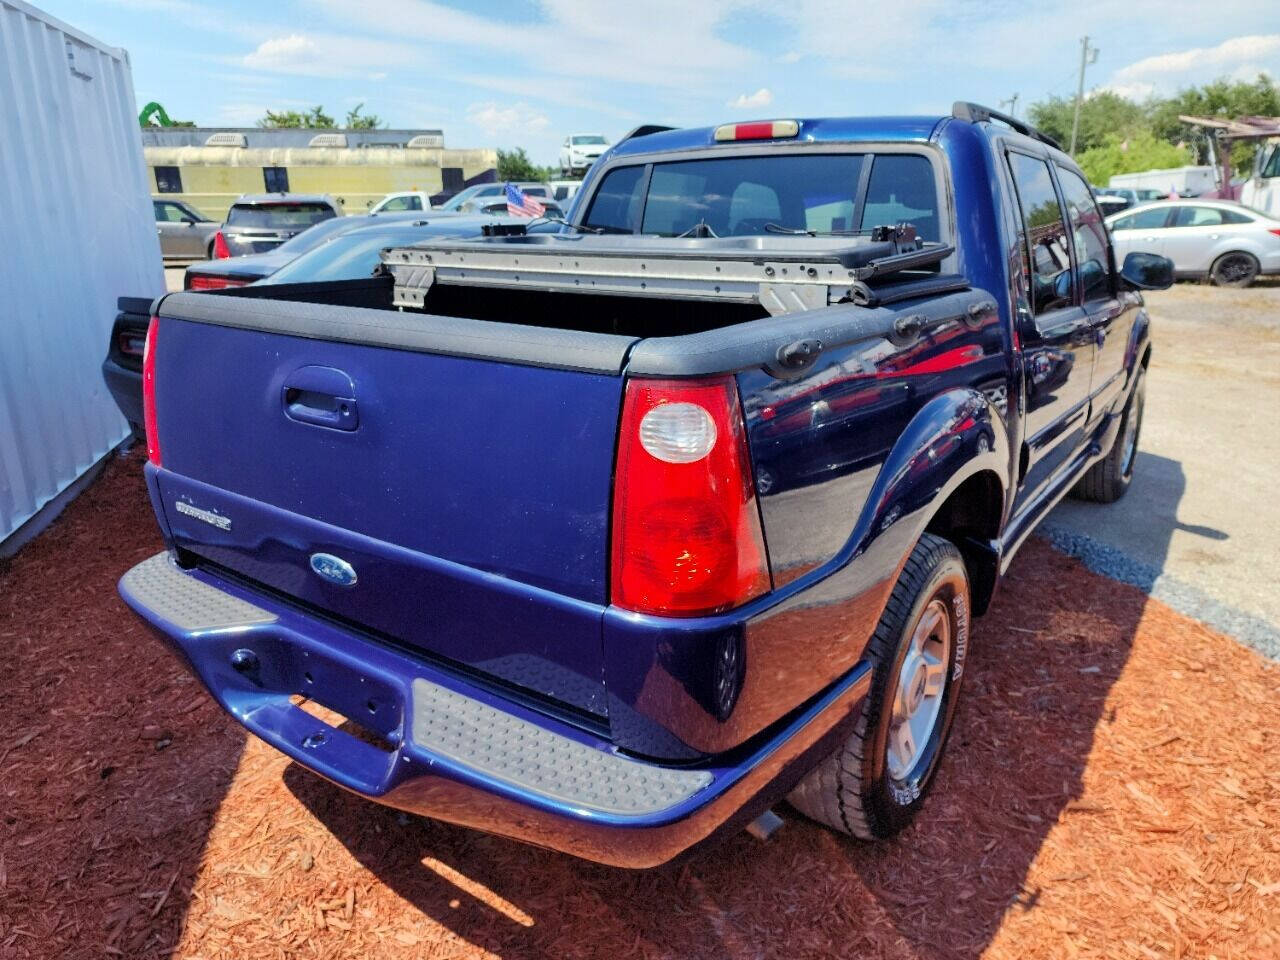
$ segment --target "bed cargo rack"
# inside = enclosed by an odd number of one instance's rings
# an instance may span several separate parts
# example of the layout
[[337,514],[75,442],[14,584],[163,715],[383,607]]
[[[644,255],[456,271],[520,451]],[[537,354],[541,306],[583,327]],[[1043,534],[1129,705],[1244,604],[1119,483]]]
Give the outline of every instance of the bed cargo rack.
[[631,235],[531,234],[520,236],[434,240],[382,251],[383,269],[394,278],[394,306],[424,310],[431,287],[435,284],[565,293],[607,294],[643,298],[669,298],[759,305],[772,316],[813,309],[841,302],[867,302],[870,281],[911,271],[927,271],[922,277],[936,277],[938,266],[954,252],[953,246],[921,242],[908,224],[874,229],[869,236],[678,238],[638,237]]

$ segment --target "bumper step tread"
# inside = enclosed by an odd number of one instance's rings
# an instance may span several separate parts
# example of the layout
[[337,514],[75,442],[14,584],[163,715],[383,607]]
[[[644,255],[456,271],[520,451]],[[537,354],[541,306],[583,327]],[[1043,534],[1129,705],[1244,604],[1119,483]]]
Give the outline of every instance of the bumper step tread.
[[674,769],[647,764],[593,748],[419,677],[413,681],[412,740],[421,746],[495,779],[601,813],[635,816],[660,812],[688,799],[713,781],[710,772]]
[[200,581],[178,569],[168,554],[162,552],[135,566],[124,575],[120,583],[137,601],[157,615],[185,631],[200,631],[274,622],[278,619],[275,614]]

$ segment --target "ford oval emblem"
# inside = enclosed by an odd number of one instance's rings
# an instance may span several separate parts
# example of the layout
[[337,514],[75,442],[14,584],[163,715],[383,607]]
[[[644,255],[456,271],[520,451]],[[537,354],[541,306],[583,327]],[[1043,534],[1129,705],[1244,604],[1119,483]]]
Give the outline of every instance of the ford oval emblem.
[[336,556],[326,553],[316,553],[311,555],[310,560],[311,569],[319,576],[335,584],[346,587],[354,586],[357,581],[357,575],[355,569],[346,561]]

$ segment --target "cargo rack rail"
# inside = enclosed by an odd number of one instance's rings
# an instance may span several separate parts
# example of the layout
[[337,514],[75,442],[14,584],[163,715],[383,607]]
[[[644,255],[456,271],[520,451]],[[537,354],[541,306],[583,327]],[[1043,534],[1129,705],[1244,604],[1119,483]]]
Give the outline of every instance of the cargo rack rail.
[[430,289],[435,284],[570,293],[605,294],[645,298],[672,298],[758,305],[774,316],[845,302],[872,303],[878,300],[868,281],[912,271],[930,271],[922,277],[936,278],[938,266],[955,251],[951,245],[920,242],[910,225],[877,228],[867,237],[811,237],[799,244],[794,237],[668,238],[560,233],[435,240],[382,251],[383,270],[394,278],[394,306],[424,310]]

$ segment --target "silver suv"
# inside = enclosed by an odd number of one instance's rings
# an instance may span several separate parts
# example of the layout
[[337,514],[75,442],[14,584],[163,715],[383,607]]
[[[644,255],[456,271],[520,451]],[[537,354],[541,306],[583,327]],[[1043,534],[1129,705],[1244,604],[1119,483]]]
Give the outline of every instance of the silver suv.
[[267,252],[300,232],[321,221],[342,215],[342,211],[337,201],[329,195],[274,193],[241,196],[229,209],[222,233],[230,256]]

